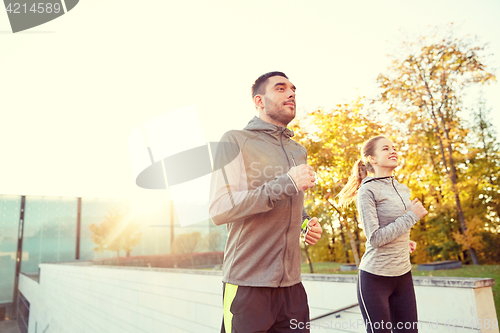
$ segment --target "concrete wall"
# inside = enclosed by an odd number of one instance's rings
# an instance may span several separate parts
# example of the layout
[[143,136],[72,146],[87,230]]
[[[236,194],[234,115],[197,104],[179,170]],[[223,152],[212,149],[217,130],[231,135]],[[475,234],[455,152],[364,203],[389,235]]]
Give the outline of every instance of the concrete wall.
[[309,274],[302,274],[303,284],[307,293],[311,319],[342,309],[358,304],[356,290],[357,275],[331,275]]
[[220,330],[222,314],[222,301],[221,297],[222,287],[220,273],[207,271],[206,274],[190,274],[189,269],[182,273],[171,273],[168,269],[124,268],[101,266],[87,266],[56,264],[40,264],[41,271],[38,288],[33,285],[37,283],[25,276],[21,277],[20,290],[30,302],[30,320],[29,333],[35,333],[35,324],[38,328],[38,332],[42,332],[49,326],[48,332],[73,333],[108,333],[139,332],[149,333],[188,332],[216,332]]
[[[481,328],[480,332],[499,332],[491,287],[493,283],[492,279],[467,278],[462,278],[414,277],[415,289],[416,292],[419,321],[435,323],[438,321],[440,324],[463,328]],[[489,329],[483,327],[485,322],[490,322]],[[495,329],[491,324],[495,320],[497,324]]]
[[[39,283],[23,275],[20,280],[20,290],[30,303],[29,333],[42,332],[49,327],[48,333],[113,333],[136,332],[152,333],[187,332],[219,332],[222,318],[222,293],[221,272],[127,267],[96,266],[80,264],[41,264]],[[414,277],[420,320],[443,323],[455,320],[459,326],[479,319],[496,318],[491,289],[492,281],[486,279],[426,278]],[[356,304],[356,276],[303,274],[303,282],[308,294],[311,318],[315,318]],[[499,332],[495,329],[481,332]]]

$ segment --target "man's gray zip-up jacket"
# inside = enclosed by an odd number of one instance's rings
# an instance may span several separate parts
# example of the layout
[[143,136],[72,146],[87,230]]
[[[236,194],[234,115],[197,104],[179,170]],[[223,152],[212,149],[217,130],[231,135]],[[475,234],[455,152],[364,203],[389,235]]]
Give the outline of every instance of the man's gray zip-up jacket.
[[416,214],[407,210],[410,206],[410,189],[396,180],[392,177],[365,177],[357,193],[356,204],[360,219],[367,239],[365,252],[360,263],[359,269],[376,275],[387,276],[400,276],[411,270],[409,251],[409,242],[410,230],[419,219]]
[[287,287],[301,282],[300,251],[299,241],[302,221],[306,218],[310,218],[303,209],[304,191],[298,191],[294,182],[287,172],[293,165],[307,164],[307,152],[304,147],[291,139],[293,132],[289,129],[271,124],[254,117],[243,130],[233,130],[225,133],[215,153],[213,174],[211,182],[210,205],[210,212],[213,222],[217,225],[227,224],[228,235],[223,264],[223,282],[244,286],[267,287]]

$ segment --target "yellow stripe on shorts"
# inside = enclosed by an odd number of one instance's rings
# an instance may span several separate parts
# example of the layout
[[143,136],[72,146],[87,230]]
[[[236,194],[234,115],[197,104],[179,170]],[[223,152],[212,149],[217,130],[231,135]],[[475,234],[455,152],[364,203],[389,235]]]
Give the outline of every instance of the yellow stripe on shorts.
[[227,283],[226,282],[225,287],[223,305],[224,316],[224,320],[225,332],[227,333],[231,333],[232,327],[232,319],[233,315],[230,310],[231,306],[232,303],[236,295],[236,294],[238,287],[239,286]]

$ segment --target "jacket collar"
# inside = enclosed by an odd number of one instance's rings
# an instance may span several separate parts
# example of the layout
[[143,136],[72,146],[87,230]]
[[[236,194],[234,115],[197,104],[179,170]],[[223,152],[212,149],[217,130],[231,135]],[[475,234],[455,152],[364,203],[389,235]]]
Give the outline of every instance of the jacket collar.
[[371,177],[369,176],[364,178],[361,184],[362,185],[372,181],[382,181],[388,183],[392,182],[394,180],[394,176],[378,177]]
[[287,142],[289,138],[294,137],[294,132],[288,128],[271,124],[255,116],[254,118],[250,120],[246,127],[244,129],[246,130],[263,132],[268,135],[272,137],[275,141],[275,143],[280,144],[280,138],[285,138]]

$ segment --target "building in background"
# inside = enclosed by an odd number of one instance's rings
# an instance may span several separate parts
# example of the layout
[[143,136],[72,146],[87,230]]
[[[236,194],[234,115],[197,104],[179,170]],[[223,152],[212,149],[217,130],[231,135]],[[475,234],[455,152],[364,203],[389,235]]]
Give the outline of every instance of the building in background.
[[[93,243],[89,226],[94,223],[100,224],[110,210],[129,211],[130,207],[128,200],[92,198],[6,195],[0,195],[0,320],[15,317],[15,313],[18,309],[14,310],[17,283],[20,273],[38,276],[39,264],[80,260],[88,260],[97,261],[108,258],[116,257],[116,252],[106,251],[98,254],[94,249],[97,245]],[[171,240],[184,233],[199,232],[204,241],[213,231],[219,233],[217,249],[222,252],[227,237],[226,228],[213,225],[210,220],[180,228],[171,202],[166,202],[158,210],[147,215],[133,217],[134,221],[139,224],[142,235],[140,243],[131,250],[130,257],[171,254]],[[214,251],[210,248],[201,244],[195,251],[203,252]],[[24,217],[21,213],[24,197]],[[22,247],[22,256],[17,250]],[[122,251],[119,256],[127,255]],[[121,263],[126,265],[126,260]]]

